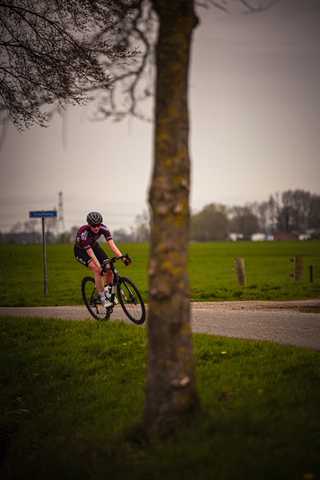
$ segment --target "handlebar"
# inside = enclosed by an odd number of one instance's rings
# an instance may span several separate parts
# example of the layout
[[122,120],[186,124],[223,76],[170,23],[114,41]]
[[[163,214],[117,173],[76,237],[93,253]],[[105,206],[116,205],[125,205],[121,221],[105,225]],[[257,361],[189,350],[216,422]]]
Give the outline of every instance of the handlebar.
[[[102,264],[101,266],[103,271],[106,271],[107,269],[107,265],[111,263],[113,264],[117,261],[121,259],[125,259],[125,261],[124,263],[126,264],[126,266],[131,263],[132,263],[132,260],[128,253],[125,253],[127,254],[118,257],[114,257],[110,259],[105,259]],[[126,262],[130,262],[128,263],[126,263]]]

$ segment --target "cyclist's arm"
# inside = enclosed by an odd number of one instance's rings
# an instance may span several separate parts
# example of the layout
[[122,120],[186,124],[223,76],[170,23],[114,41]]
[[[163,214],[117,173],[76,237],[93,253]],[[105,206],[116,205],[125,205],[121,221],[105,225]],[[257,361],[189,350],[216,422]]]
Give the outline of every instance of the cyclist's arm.
[[101,269],[100,263],[97,258],[92,248],[87,248],[89,249],[86,249],[87,254],[89,255],[93,262],[96,266],[97,268]]
[[118,248],[115,244],[113,240],[113,239],[109,240],[108,239],[108,244],[113,253],[118,257],[123,255],[122,254]]

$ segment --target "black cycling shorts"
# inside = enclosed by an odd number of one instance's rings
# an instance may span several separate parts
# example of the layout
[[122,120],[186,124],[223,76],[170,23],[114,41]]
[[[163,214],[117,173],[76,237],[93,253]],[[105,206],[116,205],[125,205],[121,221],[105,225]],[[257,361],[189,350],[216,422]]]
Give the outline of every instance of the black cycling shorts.
[[[76,259],[83,265],[89,267],[89,265],[92,260],[88,254],[85,249],[80,248],[75,245],[74,248],[74,254]],[[105,252],[100,246],[97,241],[95,246],[92,249],[101,265],[102,264],[104,260],[109,259],[108,255]]]

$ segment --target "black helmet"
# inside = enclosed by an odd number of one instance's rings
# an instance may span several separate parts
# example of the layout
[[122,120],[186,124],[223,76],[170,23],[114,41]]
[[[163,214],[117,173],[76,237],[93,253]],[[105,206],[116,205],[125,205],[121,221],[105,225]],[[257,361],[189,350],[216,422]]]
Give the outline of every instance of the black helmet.
[[101,214],[97,212],[90,212],[87,216],[87,221],[90,226],[95,227],[97,226],[103,222],[103,219]]

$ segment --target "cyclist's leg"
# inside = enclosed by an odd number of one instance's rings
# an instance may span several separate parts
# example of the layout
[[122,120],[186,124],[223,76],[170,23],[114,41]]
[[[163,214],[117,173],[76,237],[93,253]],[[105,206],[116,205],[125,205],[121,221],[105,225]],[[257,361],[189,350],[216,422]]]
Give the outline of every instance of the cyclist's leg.
[[107,270],[106,277],[106,284],[108,285],[113,283],[114,276],[112,271],[110,269],[108,272]]
[[[104,291],[104,281],[103,277],[100,276],[100,271],[95,265],[92,261],[92,260],[85,250],[75,246],[74,249],[74,255],[78,262],[87,267],[94,273],[96,286],[99,292],[100,293]],[[97,257],[99,261],[101,260]]]
[[[87,267],[94,273],[95,279],[95,284],[101,299],[102,305],[107,308],[112,306],[112,303],[106,298],[104,288],[104,278],[100,275],[101,269],[97,267],[94,263],[91,258],[85,250],[75,246],[74,249],[74,253],[77,260],[83,265]],[[94,253],[98,253],[99,257],[96,255],[101,265],[103,260],[101,256],[102,255],[97,252]],[[108,258],[106,254],[104,255]]]
[[[108,255],[106,253],[99,244],[98,241],[97,243],[93,248],[93,250],[96,256],[100,263],[101,264],[102,264],[104,260],[109,259]],[[105,276],[106,280],[106,285],[108,285],[113,282],[113,278],[114,276],[111,270],[108,270]]]
[[101,270],[97,268],[97,267],[91,260],[89,264],[88,263],[88,267],[94,274],[95,278],[95,282],[98,292],[101,293],[104,291],[104,281],[103,276],[99,275]]
[[91,259],[84,249],[82,249],[76,246],[74,246],[74,254],[77,261],[83,265],[87,267],[88,267],[89,263],[90,263]]
[[[113,283],[114,279],[114,275],[112,271],[113,270],[108,270],[104,276],[105,280],[105,285],[109,287],[108,290],[106,287],[105,292],[107,299],[111,301],[111,286]],[[93,250],[96,256],[100,263],[101,264],[102,264],[104,260],[109,259],[108,255],[106,253],[101,247],[98,243],[93,248]],[[113,299],[114,305],[118,304],[118,301],[116,297]]]

